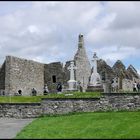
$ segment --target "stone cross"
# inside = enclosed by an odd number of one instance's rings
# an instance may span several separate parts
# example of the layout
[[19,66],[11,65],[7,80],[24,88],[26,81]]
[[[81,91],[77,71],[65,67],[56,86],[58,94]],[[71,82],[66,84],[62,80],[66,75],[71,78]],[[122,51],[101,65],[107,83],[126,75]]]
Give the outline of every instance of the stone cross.
[[69,87],[68,91],[69,90],[71,90],[71,91],[76,89],[76,83],[77,83],[74,78],[74,70],[78,69],[76,67],[75,65],[74,67],[74,61],[71,61],[70,63],[70,67],[69,65],[68,69],[70,72],[70,80],[68,81]]
[[94,69],[91,75],[90,80],[90,86],[100,86],[101,84],[101,79],[99,73],[97,71],[97,64],[98,56],[97,58],[95,51],[93,57],[95,59],[92,60],[94,64]]
[[70,80],[74,80],[74,70],[78,69],[76,67],[75,65],[74,67],[74,62],[72,60],[70,63],[70,67],[69,65],[68,69],[70,72]]
[[93,73],[97,73],[97,62],[98,58],[96,54],[96,52],[94,52],[93,59],[94,60],[92,60],[94,65],[94,69]]

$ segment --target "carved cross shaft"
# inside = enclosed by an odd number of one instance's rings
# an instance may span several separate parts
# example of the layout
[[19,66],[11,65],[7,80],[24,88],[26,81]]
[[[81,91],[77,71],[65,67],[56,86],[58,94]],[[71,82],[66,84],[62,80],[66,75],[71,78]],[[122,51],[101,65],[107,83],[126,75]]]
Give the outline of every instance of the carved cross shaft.
[[76,68],[78,67],[74,66],[74,62],[72,61],[71,60],[70,67],[69,65],[68,69],[70,72],[70,80],[74,80],[74,70],[78,69]]
[[93,59],[94,60],[92,60],[94,65],[94,69],[93,73],[97,73],[97,62],[98,58],[95,52],[94,51]]

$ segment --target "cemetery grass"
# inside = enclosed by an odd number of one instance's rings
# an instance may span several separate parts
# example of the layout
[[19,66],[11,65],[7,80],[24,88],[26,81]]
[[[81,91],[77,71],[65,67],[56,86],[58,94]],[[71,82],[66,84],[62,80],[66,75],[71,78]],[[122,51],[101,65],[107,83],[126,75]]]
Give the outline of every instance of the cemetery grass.
[[69,93],[63,93],[59,94],[55,93],[51,93],[46,95],[32,96],[0,96],[0,103],[37,103],[41,102],[41,98],[96,98],[100,97],[100,93],[98,92],[84,92],[86,93],[78,92],[71,92]]
[[16,139],[25,138],[43,138],[53,139],[62,138],[60,139],[67,138],[79,138],[96,138],[103,139],[101,138],[112,139],[122,139],[126,139],[130,138],[131,139],[140,138],[140,122],[139,120],[140,112],[136,111],[138,112],[101,112],[83,113],[79,113],[66,115],[50,116],[42,117],[38,118],[28,125],[22,129],[22,131],[17,134]]

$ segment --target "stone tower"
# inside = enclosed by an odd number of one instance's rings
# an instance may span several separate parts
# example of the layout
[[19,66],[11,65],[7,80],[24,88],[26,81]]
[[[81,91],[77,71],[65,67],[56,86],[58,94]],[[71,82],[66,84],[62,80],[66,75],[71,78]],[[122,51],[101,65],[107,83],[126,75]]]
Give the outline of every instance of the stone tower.
[[79,37],[78,44],[78,48],[77,52],[74,57],[75,64],[77,68],[76,71],[76,81],[79,82],[77,81],[81,82],[81,86],[83,87],[83,91],[85,91],[87,88],[87,86],[89,82],[89,78],[91,74],[91,68],[90,63],[87,56],[84,46],[84,39],[82,34],[80,34]]

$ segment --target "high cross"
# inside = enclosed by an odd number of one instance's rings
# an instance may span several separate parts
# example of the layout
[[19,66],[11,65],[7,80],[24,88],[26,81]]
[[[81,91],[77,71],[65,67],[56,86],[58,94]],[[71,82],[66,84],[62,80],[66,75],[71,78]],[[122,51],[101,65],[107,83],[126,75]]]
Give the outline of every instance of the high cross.
[[68,69],[70,72],[70,80],[74,80],[74,70],[78,69],[77,68],[74,64],[74,61],[71,61],[70,63],[70,67],[69,65]]

